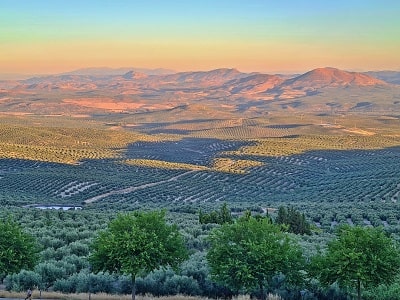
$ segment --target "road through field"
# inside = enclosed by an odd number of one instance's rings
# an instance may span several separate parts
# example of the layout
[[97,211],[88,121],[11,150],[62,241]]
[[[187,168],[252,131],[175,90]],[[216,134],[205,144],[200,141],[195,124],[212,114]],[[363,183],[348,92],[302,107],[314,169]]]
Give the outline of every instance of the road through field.
[[132,192],[150,187],[156,186],[164,183],[178,180],[179,178],[194,172],[196,172],[196,170],[192,170],[165,180],[160,181],[141,185],[140,186],[130,187],[124,189],[112,191],[87,199],[83,202],[86,204],[89,204],[107,197],[113,195],[118,195],[130,193]]

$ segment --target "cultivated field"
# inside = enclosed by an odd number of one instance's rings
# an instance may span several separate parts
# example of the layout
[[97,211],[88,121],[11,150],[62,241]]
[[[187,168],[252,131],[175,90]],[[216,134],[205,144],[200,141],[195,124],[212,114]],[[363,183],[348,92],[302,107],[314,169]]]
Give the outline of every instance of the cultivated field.
[[[299,123],[284,123],[285,117],[243,119],[239,121],[201,121],[196,129],[195,122],[180,123],[180,130],[184,130],[187,134],[165,134],[158,132],[148,132],[148,126],[141,124],[142,131],[123,130],[123,126],[111,128],[103,119],[97,120],[98,128],[80,127],[33,126],[4,124],[0,126],[1,135],[0,202],[3,206],[24,206],[36,204],[81,206],[85,209],[100,209],[125,210],[163,207],[170,210],[196,212],[199,208],[212,209],[224,202],[240,210],[248,208],[261,211],[284,204],[290,204],[302,210],[317,226],[329,229],[339,223],[363,224],[388,227],[395,231],[399,228],[400,213],[398,199],[400,191],[400,175],[397,164],[400,153],[400,135],[396,135],[396,118],[348,117],[358,122],[357,128],[346,127],[345,121],[342,125],[313,124],[317,116],[294,116]],[[255,132],[270,131],[269,136],[262,138],[241,132],[251,126]],[[311,127],[319,127],[321,134],[310,134]],[[154,126],[160,131],[168,129],[169,124]],[[374,134],[362,134],[371,130],[374,125]],[[389,126],[376,126],[385,121]]]

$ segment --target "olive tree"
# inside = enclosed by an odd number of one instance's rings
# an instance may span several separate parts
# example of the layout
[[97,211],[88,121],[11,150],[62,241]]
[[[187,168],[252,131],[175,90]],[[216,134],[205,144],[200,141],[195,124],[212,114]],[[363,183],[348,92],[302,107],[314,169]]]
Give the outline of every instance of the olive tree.
[[127,214],[121,214],[114,220],[110,222],[107,229],[99,233],[93,244],[93,251],[90,258],[94,271],[106,271],[128,275],[132,278],[132,299],[135,300],[136,290],[136,277],[145,275],[152,271],[165,266],[177,267],[187,256],[187,252],[182,235],[180,234],[176,225],[170,225],[165,222],[165,211],[156,211],[152,212],[138,212]]
[[288,281],[301,280],[301,272],[303,269],[303,260],[302,253],[299,247],[294,244],[286,233],[281,232],[280,227],[271,223],[270,218],[255,218],[248,214],[238,220],[232,224],[225,224],[220,227],[213,230],[210,236],[210,248],[207,255],[207,259],[210,267],[212,277],[218,282],[236,291],[243,289],[247,292],[251,292],[259,289],[262,299],[265,299],[265,288],[274,276],[280,274],[284,274]]
[[10,274],[17,273],[22,269],[30,269],[34,267],[38,259],[39,248],[34,238],[30,235],[24,232],[21,226],[9,219],[5,221],[0,221],[0,280],[3,280],[6,275]]
[[399,248],[391,238],[387,236],[383,230],[379,228],[363,227],[358,226],[352,227],[347,225],[338,228],[337,238],[331,241],[328,245],[327,251],[314,257],[312,263],[312,269],[321,282],[325,284],[331,284],[336,282],[343,286],[356,288],[358,299],[361,299],[361,287],[376,286],[380,284],[389,283],[395,279],[400,267],[400,255]]

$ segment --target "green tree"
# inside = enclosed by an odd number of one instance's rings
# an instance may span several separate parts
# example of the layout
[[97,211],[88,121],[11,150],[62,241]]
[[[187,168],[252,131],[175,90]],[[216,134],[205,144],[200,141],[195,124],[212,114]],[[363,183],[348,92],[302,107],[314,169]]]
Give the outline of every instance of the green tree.
[[10,274],[17,273],[22,269],[30,269],[34,267],[38,259],[39,248],[34,238],[30,235],[24,232],[21,226],[9,219],[6,221],[0,221],[0,280],[3,280],[6,275]]
[[136,277],[140,275],[145,275],[152,271],[165,266],[177,267],[187,256],[187,252],[182,235],[180,234],[176,225],[168,225],[165,220],[165,211],[153,212],[137,212],[129,214],[121,214],[114,220],[109,223],[108,228],[100,233],[93,243],[93,252],[90,257],[90,262],[92,263],[94,271],[106,271],[125,274],[131,276],[132,282],[132,299],[135,300],[136,290]]
[[275,221],[278,224],[288,224],[288,214],[287,210],[284,206],[280,206],[278,210],[278,213],[276,218]]
[[232,223],[233,221],[232,215],[231,212],[226,203],[224,203],[221,207],[219,211],[213,211],[207,214],[208,213],[203,213],[201,209],[199,212],[199,220],[200,224],[205,224],[212,223],[217,224]]
[[310,224],[306,220],[305,215],[301,213],[292,207],[286,208],[280,205],[278,212],[275,222],[278,224],[284,225],[283,229],[284,227],[288,231],[297,234],[311,234],[311,228]]
[[7,276],[4,280],[6,288],[6,290],[11,291],[11,290],[18,291],[26,291],[27,289],[31,289],[35,286],[41,287],[40,286],[40,281],[41,283],[40,275],[33,271],[22,270],[21,272],[12,274],[13,275],[7,275]]
[[299,247],[294,244],[286,233],[281,232],[280,227],[272,224],[269,218],[255,218],[248,213],[232,224],[225,224],[218,228],[214,229],[210,235],[210,248],[207,255],[207,259],[211,270],[211,274],[216,281],[236,291],[243,289],[248,292],[254,291],[258,289],[265,300],[265,288],[273,277],[281,273],[285,275],[288,281],[297,281],[301,279],[301,271],[303,267],[303,260],[302,253]]
[[57,266],[55,261],[45,261],[47,262],[42,262],[36,265],[34,271],[38,274],[40,275],[40,282],[39,289],[42,290],[48,290],[54,283],[57,279],[64,278],[67,276],[67,272],[66,272],[65,268],[61,267],[62,266]]
[[233,220],[230,209],[228,208],[227,203],[224,203],[220,209],[219,216],[219,224],[230,223],[234,222],[233,221]]
[[323,284],[330,284],[337,282],[341,285],[347,287],[355,287],[357,291],[357,297],[361,300],[361,287],[373,287],[378,285],[392,282],[399,270],[400,264],[400,253],[398,247],[392,239],[385,234],[382,229],[356,226],[357,227],[351,227],[347,225],[339,227],[337,238],[329,243],[326,253],[320,254],[313,258],[312,265],[312,270]]

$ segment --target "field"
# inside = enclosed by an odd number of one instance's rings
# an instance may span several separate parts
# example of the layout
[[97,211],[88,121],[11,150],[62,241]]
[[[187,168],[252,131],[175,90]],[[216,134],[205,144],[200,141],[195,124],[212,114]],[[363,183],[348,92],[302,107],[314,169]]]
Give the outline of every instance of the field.
[[[400,136],[396,134],[397,118],[347,116],[341,125],[328,126],[330,117],[320,117],[322,124],[316,124],[317,116],[302,116],[291,118],[292,123],[285,122],[284,116],[263,118],[191,121],[175,123],[158,124],[138,123],[134,131],[126,126],[127,119],[117,128],[101,117],[94,123],[83,119],[81,128],[68,126],[69,119],[62,119],[57,123],[49,121],[45,126],[28,126],[20,121],[18,125],[6,123],[0,126],[1,135],[0,200],[1,205],[23,207],[39,205],[51,205],[78,206],[83,209],[116,210],[129,210],[141,208],[164,208],[175,211],[197,212],[199,208],[210,210],[225,202],[237,210],[251,209],[261,211],[288,203],[301,210],[317,226],[329,230],[338,223],[363,224],[387,227],[397,232],[399,228],[400,213],[399,209],[400,177],[397,162],[400,155]],[[346,123],[358,122],[357,128],[346,127]],[[31,117],[22,119],[30,123],[35,119]],[[319,128],[320,134],[309,134]],[[59,128],[53,124],[66,124]],[[373,130],[374,134],[362,134]],[[264,133],[253,135],[248,132]]]

